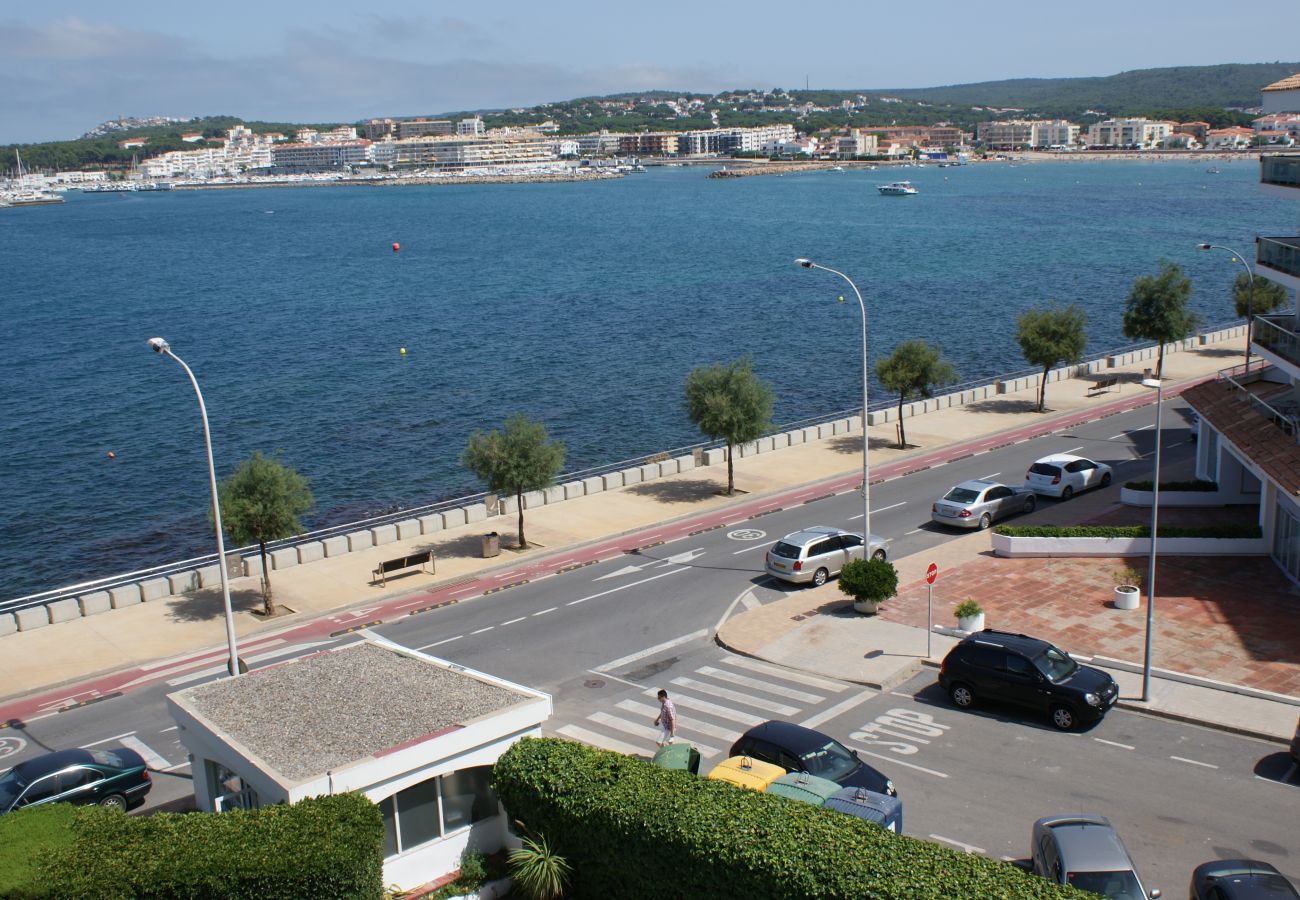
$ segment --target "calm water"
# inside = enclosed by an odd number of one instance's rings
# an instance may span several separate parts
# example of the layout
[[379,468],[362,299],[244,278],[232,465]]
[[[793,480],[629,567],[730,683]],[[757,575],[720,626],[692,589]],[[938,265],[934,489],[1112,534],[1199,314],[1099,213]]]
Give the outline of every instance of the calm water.
[[[1229,319],[1230,259],[1193,250],[1198,241],[1221,243],[1252,256],[1254,235],[1295,231],[1296,206],[1261,196],[1254,163],[1220,164],[1221,174],[1207,174],[1204,164],[1119,162],[980,166],[710,180],[698,169],[664,169],[601,184],[255,190],[134,195],[71,195],[62,207],[0,210],[0,599],[208,551],[205,466],[194,395],[178,366],[149,352],[144,339],[162,334],[197,373],[209,408],[219,474],[255,450],[276,452],[310,479],[319,507],[308,524],[323,524],[481,489],[456,461],[468,434],[523,411],[568,445],[568,470],[616,461],[700,440],[682,411],[681,384],[690,368],[752,353],[756,371],[775,386],[777,423],[847,409],[860,393],[859,311],[839,279],[790,264],[803,255],[851,274],[869,301],[872,357],[913,336],[940,344],[964,381],[1025,367],[1012,337],[1017,312],[1050,299],[1085,305],[1095,352],[1123,344],[1118,314],[1133,277],[1154,272],[1161,257],[1181,263],[1196,281],[1195,307],[1212,323]],[[916,197],[881,197],[873,186],[905,174],[921,189]]]

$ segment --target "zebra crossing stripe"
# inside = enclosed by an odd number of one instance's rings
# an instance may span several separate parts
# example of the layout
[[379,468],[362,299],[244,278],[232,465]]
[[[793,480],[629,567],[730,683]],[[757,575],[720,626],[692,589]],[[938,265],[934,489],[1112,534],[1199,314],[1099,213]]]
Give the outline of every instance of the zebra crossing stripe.
[[[680,693],[674,692],[672,698],[677,707],[694,710],[739,723],[747,728],[755,726],[765,721],[763,717],[753,715],[724,707]],[[652,697],[658,693],[654,687],[646,690],[643,694]]]
[[[652,747],[658,738],[659,729],[648,725],[637,724],[603,712],[597,712],[588,716],[586,720],[644,739]],[[719,752],[716,748],[696,743],[696,747],[702,755],[712,756]]]
[[730,655],[720,661],[730,666],[743,668],[757,673],[790,681],[827,691],[838,693],[848,689],[850,685],[814,675],[787,669],[747,657]]
[[780,685],[775,685],[759,679],[709,666],[705,666],[695,670],[697,674],[707,676],[715,679],[772,694],[808,704],[820,703],[825,697],[808,693]]
[[757,698],[751,695],[719,687],[687,677],[678,677],[671,680],[672,684],[686,688],[706,691],[710,695],[729,700],[774,713],[783,716],[793,716],[799,712],[799,708],[788,706],[761,698]]
[[[679,715],[678,732],[698,733],[724,741],[729,745],[735,741],[741,734],[737,731],[724,729],[706,722],[699,721],[692,718],[682,722]],[[646,717],[646,721],[652,721],[660,709],[655,705],[639,703],[632,700],[625,699],[615,705],[619,709]]]
[[646,748],[636,746],[611,738],[604,736],[576,725],[566,725],[556,730],[558,734],[598,748],[635,756],[647,756]]

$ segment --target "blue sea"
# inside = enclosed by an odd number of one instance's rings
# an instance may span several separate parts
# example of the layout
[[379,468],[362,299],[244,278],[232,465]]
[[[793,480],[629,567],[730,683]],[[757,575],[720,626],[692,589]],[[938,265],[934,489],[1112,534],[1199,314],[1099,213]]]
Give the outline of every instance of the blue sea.
[[[1124,345],[1119,316],[1131,282],[1169,258],[1195,280],[1194,308],[1211,324],[1230,320],[1231,257],[1194,250],[1204,240],[1252,254],[1254,235],[1295,231],[1296,205],[1262,196],[1254,162],[1204,163],[1136,161],[975,165],[709,180],[701,168],[668,168],[596,183],[274,189],[69,196],[64,206],[0,210],[0,599],[208,552],[206,467],[195,397],[178,365],[147,350],[146,338],[163,335],[196,372],[207,402],[219,476],[256,450],[275,453],[309,478],[318,505],[306,525],[332,524],[482,489],[457,461],[468,435],[524,412],[566,443],[568,471],[631,458],[701,440],[684,413],[681,384],[690,368],[751,354],[756,372],[775,387],[777,424],[849,409],[860,395],[860,312],[842,280],[791,264],[802,255],[851,275],[868,301],[872,358],[915,336],[940,345],[964,381],[1025,368],[1013,338],[1017,313],[1050,300],[1081,303],[1088,311],[1093,352]],[[875,186],[910,177],[918,196],[881,197]]]

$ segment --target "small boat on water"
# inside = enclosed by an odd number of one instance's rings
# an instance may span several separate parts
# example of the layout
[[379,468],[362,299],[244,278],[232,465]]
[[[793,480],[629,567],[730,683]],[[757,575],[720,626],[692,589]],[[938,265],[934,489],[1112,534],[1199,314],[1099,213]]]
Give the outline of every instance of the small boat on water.
[[39,188],[21,187],[24,181],[24,172],[19,151],[15,149],[18,177],[13,186],[6,190],[0,190],[0,205],[15,207],[60,204],[64,202],[64,198],[59,194]]
[[1212,166],[1206,169],[1207,174],[1218,174],[1221,172],[1217,166]]
[[918,190],[908,181],[901,181],[883,185],[878,185],[878,191],[883,195],[904,195],[917,194]]

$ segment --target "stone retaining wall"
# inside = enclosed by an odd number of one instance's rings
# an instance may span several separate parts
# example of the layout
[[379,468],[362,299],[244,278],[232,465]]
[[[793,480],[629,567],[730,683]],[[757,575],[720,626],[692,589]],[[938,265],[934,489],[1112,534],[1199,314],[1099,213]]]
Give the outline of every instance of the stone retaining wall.
[[[366,527],[360,522],[356,531],[278,548],[269,554],[271,568],[277,570],[459,527],[481,523],[493,516],[518,514],[516,497],[501,497],[490,510],[480,501],[400,522]],[[93,615],[139,602],[149,602],[202,589],[219,589],[219,573],[215,565],[112,588],[61,599],[18,612],[0,613],[0,635],[37,628],[76,617]],[[725,448],[713,448],[665,460],[662,454],[648,458],[644,464],[523,494],[525,510],[654,480],[703,466],[724,465],[728,456]],[[785,431],[733,449],[737,459],[837,436],[860,433],[863,419],[857,415]],[[1003,379],[903,405],[904,418],[1039,387],[1039,375]],[[1157,346],[1128,351],[1048,371],[1048,382],[1094,376],[1111,369],[1157,358]],[[1165,346],[1168,354],[1245,336],[1245,325],[1239,325]],[[867,422],[873,426],[898,420],[897,406],[868,411]],[[255,552],[243,558],[244,575],[250,577],[261,575],[261,559]]]

